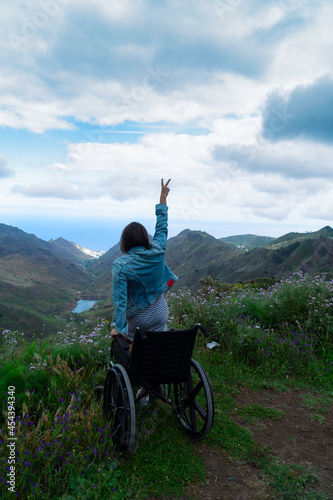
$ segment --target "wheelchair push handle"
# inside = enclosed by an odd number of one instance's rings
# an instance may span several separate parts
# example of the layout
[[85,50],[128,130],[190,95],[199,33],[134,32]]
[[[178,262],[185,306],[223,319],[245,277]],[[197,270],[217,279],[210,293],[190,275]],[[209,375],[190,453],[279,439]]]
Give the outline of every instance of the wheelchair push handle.
[[199,328],[202,333],[203,333],[206,338],[209,337],[209,333],[205,327],[199,323],[198,323],[194,326],[197,326],[198,330]]

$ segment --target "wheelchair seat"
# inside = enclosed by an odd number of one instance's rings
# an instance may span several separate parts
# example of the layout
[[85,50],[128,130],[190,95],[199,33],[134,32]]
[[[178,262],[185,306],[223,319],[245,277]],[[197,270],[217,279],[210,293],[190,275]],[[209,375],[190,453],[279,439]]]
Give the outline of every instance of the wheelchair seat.
[[[204,439],[210,430],[213,423],[214,409],[213,393],[207,374],[199,363],[192,358],[192,354],[198,329],[208,337],[206,329],[201,324],[197,324],[193,327],[185,330],[174,330],[159,332],[144,331],[140,329],[136,329],[131,351],[125,339],[120,335],[113,338],[111,349],[111,359],[104,386],[103,410],[111,425],[112,432],[117,448],[124,453],[130,453],[134,447],[135,433],[135,405],[140,399],[148,394],[160,399],[172,407],[185,430],[192,439],[199,440]],[[145,388],[140,395],[134,398],[132,387],[141,386]]]

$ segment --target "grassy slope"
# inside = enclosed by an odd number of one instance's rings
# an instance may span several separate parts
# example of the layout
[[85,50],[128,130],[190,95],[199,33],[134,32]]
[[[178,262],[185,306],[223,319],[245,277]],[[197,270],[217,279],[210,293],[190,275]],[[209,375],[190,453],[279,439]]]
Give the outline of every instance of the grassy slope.
[[227,237],[219,238],[221,241],[230,243],[236,246],[239,246],[249,250],[259,247],[264,246],[272,242],[274,239],[273,237],[253,235],[254,234],[247,234],[243,235],[236,235]]
[[[0,328],[18,328],[33,331],[56,331],[59,318],[72,307],[79,290],[82,294],[81,298],[99,298],[105,300],[96,306],[102,315],[104,307],[107,315],[111,315],[111,272],[113,260],[120,255],[119,244],[115,246],[99,259],[88,264],[86,273],[83,268],[55,256],[48,243],[9,226],[0,225],[0,300],[2,304]],[[327,272],[332,274],[333,248],[332,228],[326,227],[317,232],[303,234],[291,233],[280,238],[267,246],[244,252],[203,232],[185,230],[177,236],[169,239],[166,257],[167,262],[179,278],[175,289],[185,285],[194,290],[200,286],[200,278],[209,275],[214,278],[219,277],[222,282],[233,283],[255,280],[259,278],[279,279],[298,269],[313,273]]]
[[219,276],[222,281],[233,283],[244,281],[254,280],[266,277],[273,277],[277,279],[284,278],[292,272],[299,270],[314,273],[328,272],[332,274],[333,270],[332,264],[333,260],[333,239],[324,237],[319,238],[312,238],[308,237],[303,239],[289,241],[285,244],[273,247],[273,249],[269,246],[256,249],[225,262],[224,268]]
[[[202,460],[196,456],[194,445],[186,436],[174,415],[164,406],[137,409],[136,451],[131,457],[123,459],[114,454],[107,423],[102,416],[101,402],[94,399],[92,388],[104,382],[103,360],[109,344],[110,325],[104,322],[91,324],[78,319],[56,341],[31,343],[25,346],[21,339],[0,363],[0,392],[5,395],[8,385],[15,385],[17,394],[16,411],[22,422],[18,426],[19,471],[24,472],[17,485],[25,489],[26,495],[35,491],[39,498],[102,499],[111,495],[114,499],[170,498],[184,498],[186,483],[205,480]],[[204,366],[212,383],[215,399],[215,423],[204,443],[230,457],[253,465],[263,474],[272,491],[270,498],[321,499],[328,498],[316,488],[315,471],[292,462],[282,463],[272,450],[261,447],[245,427],[235,422],[235,397],[244,386],[258,390],[265,388],[283,392],[295,388],[309,395],[314,394],[328,407],[332,405],[333,368],[326,370],[326,361],[333,358],[330,300],[333,301],[332,288],[323,280],[305,280],[301,277],[275,288],[275,292],[257,293],[252,288],[215,295],[212,291],[198,301],[186,293],[171,300],[169,309],[174,320],[170,326],[181,327],[200,320],[210,329],[212,338],[220,343],[222,349],[208,350],[202,337],[198,337],[193,357]],[[261,418],[281,418],[280,409],[252,405],[240,411],[243,416]],[[317,343],[301,335],[303,328],[308,328]],[[264,353],[256,346],[260,338],[264,343]],[[267,318],[274,328],[266,330]],[[244,306],[244,317],[236,320]],[[263,355],[270,351],[269,359]]]
[[333,238],[333,230],[330,226],[326,226],[315,232],[300,233],[294,232],[288,233],[280,237],[275,239],[270,243],[265,245],[274,249],[296,241],[302,241],[308,239],[317,239],[321,237]]
[[[143,409],[136,407],[136,419],[137,423],[135,452],[129,457],[123,458],[115,454],[107,429],[107,422],[103,419],[101,404],[93,398],[92,387],[104,381],[104,371],[93,350],[93,359],[84,348],[81,354],[68,346],[66,350],[44,343],[35,345],[35,349],[28,349],[22,359],[16,358],[15,369],[5,364],[0,368],[2,393],[9,384],[16,386],[16,411],[23,423],[18,432],[20,439],[17,444],[20,460],[16,467],[18,471],[25,472],[21,480],[18,475],[17,490],[26,492],[25,499],[35,491],[39,498],[54,500],[58,498],[89,500],[101,500],[110,496],[117,500],[153,498],[185,498],[185,487],[190,483],[203,483],[205,479],[205,467],[202,459],[197,456],[195,444],[187,437],[172,411],[165,405],[158,403]],[[242,388],[253,388],[257,390],[270,388],[274,391],[289,391],[294,388],[324,399],[329,405],[329,391],[300,379],[287,379],[283,376],[257,374],[241,363],[226,358],[218,351],[208,351],[199,337],[193,357],[204,366],[209,376],[214,392],[215,402],[215,419],[213,427],[205,442],[206,446],[227,456],[230,465],[235,461],[254,465],[271,489],[270,498],[318,499],[325,500],[325,495],[311,494],[315,471],[296,467],[294,463],[283,465],[271,451],[265,450],[255,441],[246,427],[234,422],[235,398]],[[241,410],[246,414],[260,418],[280,418],[279,409],[258,407]],[[1,499],[13,498],[0,483]],[[47,365],[44,370],[37,374],[38,365],[45,361]],[[33,364],[37,369],[29,371],[29,364]],[[70,461],[66,467],[65,462],[67,456]]]
[[91,278],[82,267],[73,262],[73,258],[65,259],[49,243],[19,229],[0,223],[0,329],[18,329],[23,330],[27,333],[40,332],[48,333],[55,332],[63,322],[63,316],[75,305],[75,301],[78,291],[88,289],[91,285]]
[[[213,278],[219,277],[222,282],[234,283],[262,278],[282,278],[299,269],[312,273],[333,272],[332,264],[333,258],[333,230],[327,227],[317,232],[301,234],[291,233],[275,240],[268,245],[245,252],[238,249],[233,245],[225,243],[203,232],[186,230],[175,237],[169,239],[166,254],[166,262],[179,277],[176,287],[187,286],[194,290],[200,286],[200,278],[209,275]],[[95,278],[96,289],[110,298],[110,290],[112,277],[111,273],[112,263],[114,259],[121,255],[118,244],[98,260],[89,264],[87,269]]]
[[37,259],[37,260],[16,254],[0,258],[0,300],[1,304],[0,325],[1,329],[17,329],[27,332],[55,332],[62,323],[62,317],[75,303],[75,299],[78,290],[87,288],[90,284],[90,277],[75,265],[57,258]]
[[200,287],[200,278],[209,275],[216,278],[220,273],[225,261],[233,256],[242,253],[232,245],[225,243],[202,231],[195,231],[185,230],[175,237],[169,239],[166,254],[166,261],[171,268],[179,278],[178,287],[186,285],[194,289]]

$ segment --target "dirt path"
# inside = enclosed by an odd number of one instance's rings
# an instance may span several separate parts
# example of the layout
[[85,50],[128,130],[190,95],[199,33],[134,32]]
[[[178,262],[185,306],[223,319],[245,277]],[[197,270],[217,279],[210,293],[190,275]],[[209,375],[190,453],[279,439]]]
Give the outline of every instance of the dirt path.
[[263,473],[246,462],[237,461],[230,458],[226,455],[209,449],[203,444],[198,444],[197,449],[198,455],[204,459],[207,470],[207,474],[206,483],[202,485],[192,485],[187,488],[188,498],[199,499],[230,500],[248,500],[252,499],[261,500],[272,500],[273,494],[267,482]]
[[[251,422],[238,415],[236,410],[234,416],[235,422],[249,429],[252,433],[254,439],[264,447],[269,447],[274,455],[280,456],[286,465],[296,463],[302,466],[307,470],[315,468],[318,479],[313,486],[314,490],[325,492],[329,497],[333,499],[333,407],[330,400],[325,402],[311,393],[306,393],[299,391],[292,391],[285,393],[269,390],[257,392],[246,389],[236,398],[236,408],[242,408],[248,405],[259,404],[264,407],[278,409],[283,412],[283,416],[278,420],[266,419],[256,419]],[[207,469],[206,483],[202,485],[192,485],[187,488],[187,498],[226,500],[270,499],[274,498],[274,494],[268,485],[267,480],[262,472],[249,464],[232,459],[226,453],[208,449],[205,443],[197,443],[197,452],[205,461]]]

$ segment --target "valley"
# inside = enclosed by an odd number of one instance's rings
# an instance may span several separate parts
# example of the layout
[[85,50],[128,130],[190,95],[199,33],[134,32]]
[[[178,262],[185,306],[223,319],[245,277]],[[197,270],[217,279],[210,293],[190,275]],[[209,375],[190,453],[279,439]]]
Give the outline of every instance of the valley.
[[[61,330],[69,318],[78,300],[95,300],[99,302],[86,313],[92,317],[102,316],[112,320],[112,262],[121,255],[119,243],[100,255],[60,238],[47,242],[11,226],[0,224],[0,328],[23,331],[28,335],[38,334],[47,336]],[[168,240],[166,262],[179,278],[175,290],[185,286],[194,291],[202,286],[202,279],[209,276],[214,280],[229,284],[259,282],[273,283],[288,276],[297,270],[310,274],[327,273],[330,278],[333,274],[333,229],[327,226],[314,233],[289,233],[279,238],[261,237],[254,235],[241,235],[218,239],[204,232],[186,229]]]

